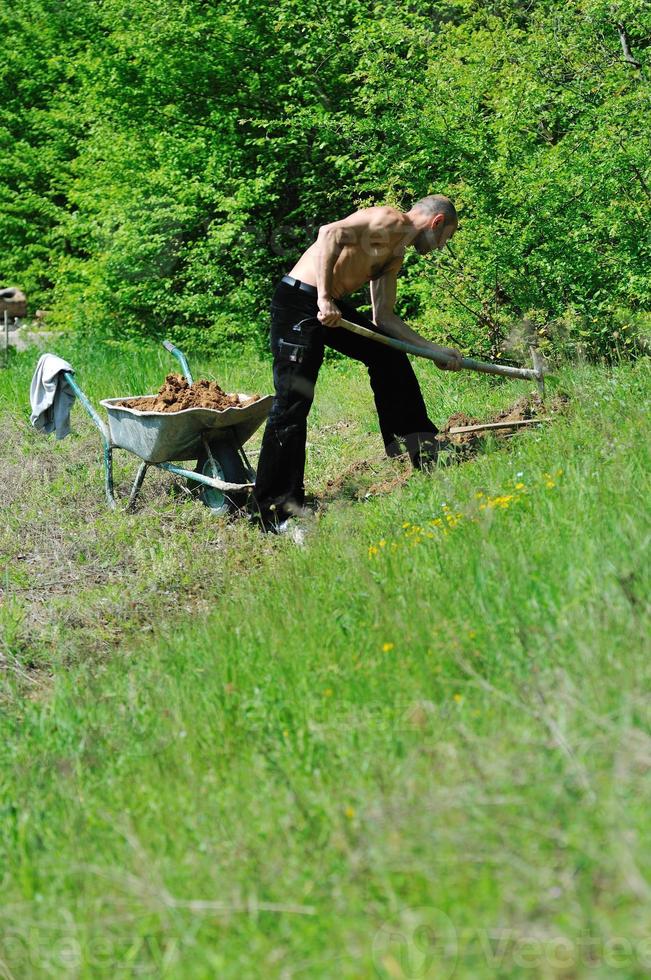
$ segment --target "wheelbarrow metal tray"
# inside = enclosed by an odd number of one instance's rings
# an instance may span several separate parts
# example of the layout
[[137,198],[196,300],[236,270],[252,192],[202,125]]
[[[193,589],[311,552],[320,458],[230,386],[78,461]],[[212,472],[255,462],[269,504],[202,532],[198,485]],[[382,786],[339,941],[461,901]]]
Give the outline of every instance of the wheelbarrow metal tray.
[[[231,437],[229,433],[234,433],[242,446],[267,418],[273,401],[272,396],[265,396],[246,406],[230,407],[220,411],[206,408],[191,408],[171,413],[140,411],[117,404],[130,398],[153,396],[127,396],[122,398],[104,399],[101,403],[108,415],[111,440],[114,446],[128,450],[149,463],[170,462],[174,460],[197,459],[202,447],[202,438],[204,433],[211,442]],[[252,396],[241,393],[240,398],[245,399]]]

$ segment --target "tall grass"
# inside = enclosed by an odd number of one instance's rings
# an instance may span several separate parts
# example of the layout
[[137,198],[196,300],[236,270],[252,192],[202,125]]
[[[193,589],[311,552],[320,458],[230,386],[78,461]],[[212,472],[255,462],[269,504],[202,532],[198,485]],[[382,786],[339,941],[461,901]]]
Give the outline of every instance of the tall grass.
[[[643,977],[651,965],[651,863],[647,837],[651,787],[648,549],[648,376],[642,364],[613,371],[567,369],[560,382],[571,397],[569,411],[551,426],[521,434],[506,447],[489,439],[486,451],[468,464],[415,475],[396,492],[360,503],[335,502],[316,523],[305,549],[243,533],[210,612],[177,617],[98,663],[81,659],[56,673],[46,696],[9,703],[0,750],[4,948],[0,958],[15,976],[316,977]],[[328,429],[345,408],[358,423],[351,436],[359,448],[375,446],[374,425],[360,371],[326,367],[312,427],[312,475],[337,469],[328,444],[341,436]],[[482,414],[520,392],[517,386],[485,385],[422,372],[430,404]],[[88,388],[104,397],[133,380],[135,393],[155,385],[166,360],[88,366]],[[212,374],[264,387],[266,366],[223,363]]]

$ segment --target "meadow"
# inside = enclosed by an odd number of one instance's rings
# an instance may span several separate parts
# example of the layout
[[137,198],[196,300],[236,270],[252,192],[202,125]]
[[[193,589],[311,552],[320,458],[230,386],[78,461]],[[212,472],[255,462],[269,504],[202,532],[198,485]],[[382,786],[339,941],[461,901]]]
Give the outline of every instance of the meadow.
[[[385,461],[364,370],[336,360],[323,366],[309,432],[307,487],[323,502],[303,549],[240,520],[218,518],[182,492],[169,474],[150,473],[136,514],[105,509],[99,438],[79,405],[74,408],[74,433],[59,444],[29,428],[28,388],[37,355],[26,351],[0,373],[0,664],[2,671],[0,761],[0,975],[4,977],[327,978],[644,978],[651,969],[651,738],[649,614],[649,361],[560,365],[548,387],[569,400],[552,422],[504,440],[488,436],[473,459],[410,475],[402,462]],[[91,399],[152,392],[175,365],[154,345],[132,354],[61,343]],[[416,367],[435,421],[460,411],[485,419],[529,390],[526,384],[438,372],[426,363]],[[268,362],[219,356],[193,364],[195,376],[215,377],[228,390],[270,390]],[[118,482],[124,491],[135,470],[134,458],[118,454]]]

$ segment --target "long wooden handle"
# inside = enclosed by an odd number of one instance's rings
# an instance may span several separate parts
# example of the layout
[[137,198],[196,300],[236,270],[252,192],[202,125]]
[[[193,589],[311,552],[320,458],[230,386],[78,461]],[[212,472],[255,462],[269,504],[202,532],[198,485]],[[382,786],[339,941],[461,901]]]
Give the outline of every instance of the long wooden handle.
[[[382,334],[342,318],[339,322],[340,326],[358,335],[401,351],[431,360],[440,365],[445,366],[450,363],[450,358],[443,354],[439,354],[406,342]],[[461,362],[462,368],[482,373],[540,381],[542,377],[542,372],[505,365],[494,364],[464,357]]]

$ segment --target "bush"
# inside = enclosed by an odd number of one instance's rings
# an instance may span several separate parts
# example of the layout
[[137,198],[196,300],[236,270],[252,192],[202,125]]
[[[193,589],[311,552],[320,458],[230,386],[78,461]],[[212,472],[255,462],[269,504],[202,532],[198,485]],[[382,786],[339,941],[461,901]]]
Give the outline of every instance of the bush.
[[224,343],[263,344],[272,283],[312,239],[319,224],[369,204],[386,202],[405,207],[432,190],[450,193],[459,207],[462,225],[451,254],[406,263],[400,291],[400,311],[430,337],[496,356],[534,311],[540,335],[551,348],[609,356],[639,348],[636,327],[651,311],[651,241],[643,234],[651,195],[651,128],[648,120],[650,11],[626,0],[615,9],[600,0],[582,0],[578,8],[552,0],[522,6],[517,0],[428,2],[383,5],[337,0],[324,9],[285,0],[270,8],[260,0],[211,6],[197,0],[170,5],[160,0],[29,0],[16,11],[0,13],[2,28],[13,37],[0,71],[4,105],[0,167],[2,278],[25,286],[34,305],[52,307],[54,318],[81,332],[126,339],[165,334],[206,352]]

